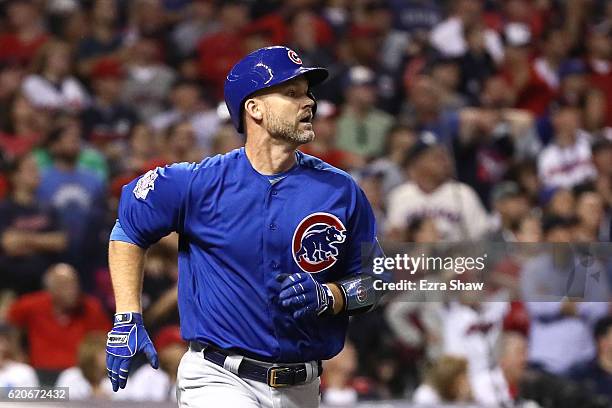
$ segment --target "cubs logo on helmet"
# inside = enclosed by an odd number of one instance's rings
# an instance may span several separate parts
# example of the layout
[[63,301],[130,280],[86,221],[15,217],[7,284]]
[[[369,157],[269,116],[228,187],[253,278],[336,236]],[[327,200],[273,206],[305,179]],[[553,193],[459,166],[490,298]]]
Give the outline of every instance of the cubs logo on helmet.
[[293,235],[292,246],[293,257],[298,266],[305,272],[316,273],[326,270],[335,264],[338,260],[339,250],[337,246],[345,241],[346,237],[346,229],[340,220],[335,216],[328,213],[318,212],[309,215],[302,220],[297,227]]
[[302,64],[302,60],[301,59],[295,51],[291,50],[289,50],[288,53],[289,58],[296,64],[300,65]]

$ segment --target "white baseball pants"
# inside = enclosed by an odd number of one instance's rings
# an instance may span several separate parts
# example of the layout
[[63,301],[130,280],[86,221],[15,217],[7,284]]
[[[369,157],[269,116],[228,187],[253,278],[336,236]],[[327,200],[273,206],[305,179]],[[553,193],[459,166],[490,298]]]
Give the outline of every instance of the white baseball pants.
[[[182,358],[178,369],[177,380],[177,400],[180,408],[310,408],[319,408],[320,396],[319,390],[320,380],[316,375],[311,375],[305,384],[279,388],[271,387],[264,383],[241,378],[228,370],[204,359],[202,352],[195,351],[190,348]],[[310,362],[311,368],[309,372],[317,373],[317,362]],[[266,365],[273,366],[273,364],[257,362]]]

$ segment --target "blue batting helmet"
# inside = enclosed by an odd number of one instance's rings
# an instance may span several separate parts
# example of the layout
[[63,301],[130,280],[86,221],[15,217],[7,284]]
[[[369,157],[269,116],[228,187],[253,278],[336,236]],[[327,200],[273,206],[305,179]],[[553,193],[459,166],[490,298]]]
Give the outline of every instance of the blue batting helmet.
[[[256,91],[277,85],[302,75],[307,79],[310,88],[324,81],[328,75],[328,71],[324,68],[315,67],[307,68],[302,66],[302,61],[295,51],[283,46],[274,46],[259,49],[249,54],[235,65],[229,73],[225,81],[224,90],[225,101],[233,123],[238,132],[243,133],[242,106],[245,100]],[[309,89],[308,96],[314,100],[313,96]],[[316,109],[316,103],[313,113]]]

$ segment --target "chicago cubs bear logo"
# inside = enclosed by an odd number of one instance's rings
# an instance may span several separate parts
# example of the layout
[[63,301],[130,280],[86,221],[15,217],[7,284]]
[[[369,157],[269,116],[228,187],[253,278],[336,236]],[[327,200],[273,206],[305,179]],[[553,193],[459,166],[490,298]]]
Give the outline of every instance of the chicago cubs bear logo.
[[292,249],[294,260],[303,271],[311,273],[317,273],[327,269],[334,265],[338,259],[339,251],[336,245],[345,242],[345,237],[346,229],[340,220],[333,214],[319,212],[311,214],[303,219],[297,227],[294,233],[292,243]]

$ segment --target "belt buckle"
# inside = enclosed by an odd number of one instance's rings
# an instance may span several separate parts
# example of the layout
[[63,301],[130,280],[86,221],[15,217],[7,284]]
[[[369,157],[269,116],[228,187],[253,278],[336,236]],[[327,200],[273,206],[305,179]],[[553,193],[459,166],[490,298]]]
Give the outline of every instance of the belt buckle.
[[274,388],[278,388],[285,387],[289,386],[291,384],[280,384],[278,383],[277,374],[279,372],[284,372],[291,371],[291,368],[287,367],[272,367],[268,369],[268,385]]

